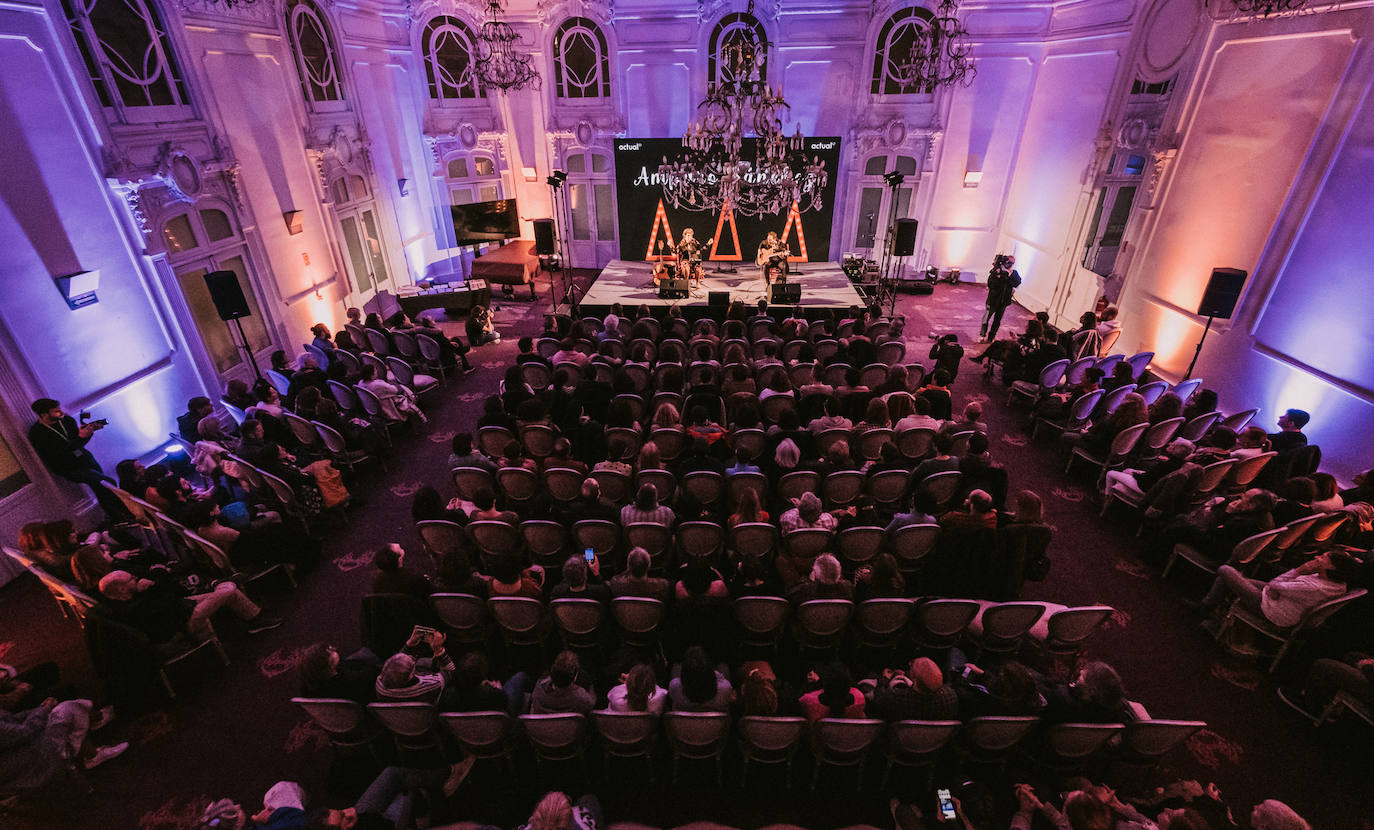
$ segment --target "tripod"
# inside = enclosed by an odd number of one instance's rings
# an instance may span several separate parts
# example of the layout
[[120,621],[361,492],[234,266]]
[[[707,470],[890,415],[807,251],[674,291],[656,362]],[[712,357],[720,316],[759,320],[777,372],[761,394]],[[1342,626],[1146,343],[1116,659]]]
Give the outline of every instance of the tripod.
[[[568,240],[565,230],[568,224],[566,213],[569,209],[567,195],[562,189],[568,175],[563,171],[555,171],[545,180],[551,191],[551,198],[554,211],[556,246],[561,263],[564,279],[562,304],[569,305],[573,317],[580,317],[570,251]],[[551,302],[556,310],[558,303],[554,298],[553,276],[551,272],[550,277]]]

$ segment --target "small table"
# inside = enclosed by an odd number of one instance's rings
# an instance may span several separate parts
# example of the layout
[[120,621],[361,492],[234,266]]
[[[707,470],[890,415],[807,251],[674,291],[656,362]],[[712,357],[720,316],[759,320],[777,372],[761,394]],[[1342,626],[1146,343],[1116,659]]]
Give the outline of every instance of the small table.
[[534,253],[534,241],[521,239],[509,243],[473,260],[471,270],[471,277],[502,285],[504,293],[512,293],[510,286],[529,284],[532,300],[536,298],[534,282],[535,275],[539,268],[539,258]]
[[429,289],[423,289],[413,293],[401,294],[397,296],[397,301],[407,316],[414,318],[422,311],[435,308],[465,312],[475,305],[490,306],[490,289],[485,280],[476,279],[454,283],[438,283]]

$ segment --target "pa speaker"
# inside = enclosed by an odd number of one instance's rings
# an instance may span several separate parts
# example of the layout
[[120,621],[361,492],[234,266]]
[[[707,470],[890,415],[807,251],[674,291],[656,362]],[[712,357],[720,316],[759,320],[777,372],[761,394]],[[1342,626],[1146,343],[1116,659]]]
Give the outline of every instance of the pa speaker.
[[730,291],[710,291],[708,294],[708,306],[723,308],[728,307],[730,302]]
[[801,293],[801,284],[794,282],[775,282],[771,286],[770,304],[793,305],[799,304]]
[[236,273],[230,269],[205,273],[204,278],[219,317],[224,321],[251,316],[251,312]]
[[1247,271],[1230,268],[1215,268],[1211,273],[1207,286],[1201,299],[1197,313],[1200,316],[1228,319],[1232,317],[1247,277]]
[[894,239],[893,256],[910,256],[914,254],[918,225],[918,221],[914,219],[897,219]]
[[687,277],[665,276],[659,280],[659,297],[663,299],[686,299],[689,295],[689,286]]
[[535,243],[535,254],[541,256],[549,256],[556,254],[555,243],[554,223],[552,219],[534,219],[533,224]]

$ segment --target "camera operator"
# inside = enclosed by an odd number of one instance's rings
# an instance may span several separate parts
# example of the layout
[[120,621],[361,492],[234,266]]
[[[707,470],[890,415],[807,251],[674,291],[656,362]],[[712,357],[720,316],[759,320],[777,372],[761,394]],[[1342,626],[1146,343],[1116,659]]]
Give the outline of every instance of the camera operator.
[[86,447],[95,432],[104,427],[107,423],[104,419],[87,422],[89,415],[83,412],[81,424],[63,411],[59,402],[49,398],[40,398],[30,405],[38,420],[30,427],[28,436],[39,457],[53,474],[64,479],[91,487],[97,501],[111,521],[118,521],[127,515],[127,511],[115,495],[102,485],[103,481],[115,482],[104,474],[97,460]]
[[1015,258],[1010,255],[999,254],[995,258],[994,263],[988,277],[988,289],[985,311],[980,327],[979,342],[985,342],[996,339],[1005,310],[1012,302],[1014,291],[1021,283],[1021,276],[1014,269]]

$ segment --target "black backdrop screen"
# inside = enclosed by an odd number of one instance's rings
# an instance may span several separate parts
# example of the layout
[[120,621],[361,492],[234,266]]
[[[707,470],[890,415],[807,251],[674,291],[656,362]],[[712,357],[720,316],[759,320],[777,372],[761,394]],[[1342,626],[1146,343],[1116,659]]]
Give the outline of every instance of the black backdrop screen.
[[[658,217],[658,206],[662,200],[667,223],[675,240],[680,239],[684,228],[693,227],[696,237],[705,243],[704,255],[709,256],[712,238],[721,222],[720,210],[692,211],[674,208],[664,199],[658,169],[664,157],[672,158],[681,148],[680,138],[666,139],[617,139],[615,156],[616,188],[621,260],[645,260]],[[799,214],[808,261],[830,261],[830,239],[840,148],[839,137],[805,138],[805,153],[808,158],[817,157],[828,173],[827,182],[822,191],[822,208]],[[739,236],[740,249],[736,252],[728,221],[721,225],[716,258],[730,257],[738,253],[745,262],[752,262],[759,244],[770,230],[783,234],[788,218],[787,210],[777,215],[744,216],[735,211],[734,220]],[[794,257],[802,253],[796,220],[787,232],[786,240]],[[754,154],[754,139],[745,139],[741,157],[750,159]],[[664,240],[664,230],[659,227],[657,239]]]

